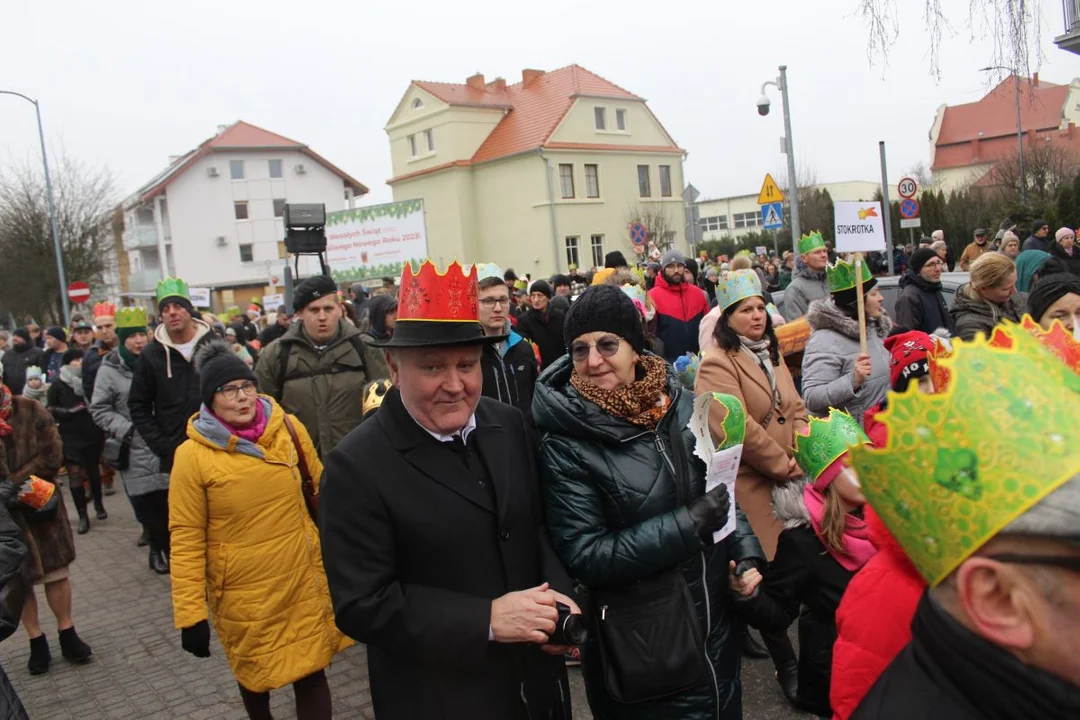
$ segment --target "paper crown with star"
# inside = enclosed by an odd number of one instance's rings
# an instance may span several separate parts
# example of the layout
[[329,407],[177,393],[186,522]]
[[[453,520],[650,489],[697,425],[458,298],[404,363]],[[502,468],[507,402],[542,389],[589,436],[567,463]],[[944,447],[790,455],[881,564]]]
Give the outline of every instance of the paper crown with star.
[[726,278],[721,280],[716,287],[716,295],[718,304],[723,311],[740,301],[749,297],[763,296],[760,279],[756,272],[751,269],[744,269],[729,272]]
[[177,297],[190,300],[190,294],[188,284],[183,279],[175,277],[165,277],[158,282],[156,288],[156,298],[159,303],[166,298],[171,297]]
[[[829,291],[833,293],[855,288],[857,284],[857,273],[856,264],[840,259],[834,264],[826,266],[826,273]],[[867,283],[873,278],[866,261],[858,262],[861,269],[862,283]]]
[[115,315],[116,325],[117,329],[128,328],[140,328],[145,331],[148,322],[146,310],[141,307],[126,307],[118,310]]
[[1031,334],[1016,332],[1009,347],[993,346],[981,335],[971,342],[955,342],[952,354],[938,359],[947,372],[947,385],[935,394],[922,394],[913,385],[904,394],[890,394],[888,408],[876,417],[886,425],[888,438],[885,448],[855,447],[850,454],[865,496],[930,586],[936,586],[999,531],[1080,472],[1080,446],[1071,435],[1080,398],[1080,376],[1072,372]]
[[808,253],[821,248],[825,248],[825,241],[819,231],[812,231],[811,233],[802,235],[798,243],[798,250],[800,255],[804,255]]
[[426,259],[416,270],[410,262],[405,264],[401,277],[397,319],[393,335],[389,340],[373,343],[380,347],[394,348],[474,345],[502,341],[505,336],[486,336],[479,323],[477,273],[477,266],[471,265],[467,269],[455,260],[441,273],[432,261]]
[[814,482],[825,470],[854,446],[870,442],[862,427],[851,415],[832,407],[828,416],[824,418],[811,417],[805,430],[795,434],[794,457],[810,482]]

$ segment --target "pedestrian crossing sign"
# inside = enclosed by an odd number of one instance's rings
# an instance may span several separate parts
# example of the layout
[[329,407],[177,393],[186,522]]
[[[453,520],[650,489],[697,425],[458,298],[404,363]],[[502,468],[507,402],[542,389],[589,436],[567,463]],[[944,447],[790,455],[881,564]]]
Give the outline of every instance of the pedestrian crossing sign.
[[763,228],[769,230],[778,229],[783,226],[783,211],[781,202],[776,202],[761,205],[761,214]]

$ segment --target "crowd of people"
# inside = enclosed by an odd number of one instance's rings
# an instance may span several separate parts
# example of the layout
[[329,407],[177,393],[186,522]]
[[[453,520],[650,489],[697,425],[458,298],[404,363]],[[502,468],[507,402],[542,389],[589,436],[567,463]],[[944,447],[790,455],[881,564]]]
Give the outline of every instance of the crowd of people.
[[[169,576],[180,649],[207,658],[216,633],[249,718],[270,718],[270,692],[292,684],[299,719],[333,716],[326,666],[353,642],[366,643],[374,711],[379,718],[570,718],[567,666],[580,664],[591,711],[597,718],[741,718],[743,658],[771,658],[780,690],[793,706],[821,718],[1080,717],[1080,667],[1076,662],[1080,553],[1080,452],[1065,431],[1080,399],[1080,278],[1072,261],[1075,232],[1037,224],[1024,244],[1010,227],[992,241],[979,229],[958,262],[969,277],[947,304],[940,283],[952,260],[938,232],[898,258],[902,291],[888,308],[872,263],[837,257],[815,231],[782,257],[689,258],[672,249],[634,267],[615,251],[595,271],[529,279],[491,263],[406,266],[401,279],[371,290],[316,275],[297,284],[288,307],[199,312],[181,278],[165,278],[156,289],[156,314],[100,303],[68,328],[25,326],[10,332],[0,389],[0,555],[21,568],[0,580],[29,588],[21,607],[0,606],[0,635],[20,618],[30,642],[29,673],[47,673],[52,659],[32,587],[42,584],[66,661],[89,662],[93,651],[74,629],[70,572],[77,545],[58,487],[66,482],[77,514],[76,535],[107,519],[106,499],[116,475],[143,530],[150,571]],[[777,334],[804,323],[809,337],[794,353]],[[19,702],[0,676],[0,702]],[[739,463],[721,480],[730,448]],[[798,623],[798,651],[787,633]],[[39,490],[53,502],[29,503]]]

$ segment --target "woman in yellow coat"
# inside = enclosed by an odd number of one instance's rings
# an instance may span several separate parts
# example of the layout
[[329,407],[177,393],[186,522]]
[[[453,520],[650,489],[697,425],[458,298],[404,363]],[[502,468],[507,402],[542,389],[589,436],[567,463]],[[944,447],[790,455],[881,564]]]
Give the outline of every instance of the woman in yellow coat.
[[[293,683],[299,720],[331,718],[330,694],[324,671],[335,654],[352,644],[336,627],[321,555],[319,535],[306,507],[299,467],[300,455],[286,424],[286,413],[271,397],[258,395],[254,372],[220,340],[199,350],[196,360],[203,406],[187,425],[188,439],[177,451],[170,482],[171,577],[175,626],[182,631],[182,648],[198,657],[209,657],[209,616],[239,685],[243,701],[250,719],[269,718],[269,691]],[[294,417],[289,416],[313,482],[318,482],[323,469],[305,427]]]

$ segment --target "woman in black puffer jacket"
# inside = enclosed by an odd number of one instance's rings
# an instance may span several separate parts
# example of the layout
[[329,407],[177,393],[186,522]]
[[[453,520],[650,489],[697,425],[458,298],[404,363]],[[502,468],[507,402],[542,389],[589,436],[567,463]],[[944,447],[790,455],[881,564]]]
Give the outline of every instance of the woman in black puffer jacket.
[[[726,522],[730,500],[725,485],[705,494],[705,465],[693,455],[695,438],[687,428],[694,401],[662,359],[645,351],[641,317],[630,299],[616,287],[602,285],[589,288],[573,305],[564,325],[570,355],[558,359],[539,379],[533,404],[533,417],[541,435],[540,466],[549,530],[555,550],[576,581],[589,590],[589,637],[583,651],[583,670],[590,707],[596,719],[734,720],[742,717],[739,645],[727,583],[730,560],[744,567],[765,565],[764,554],[740,511],[734,533],[715,545],[710,534]],[[622,617],[618,611],[627,594],[665,577],[688,590],[688,597],[674,595],[666,605],[686,608],[680,620],[695,628],[696,643],[683,645],[696,651],[701,675],[672,678],[673,684],[644,702],[621,702],[615,698],[608,680],[618,648],[601,645],[600,637]],[[654,669],[656,637],[652,636],[643,675],[653,680],[665,674],[661,668]]]

